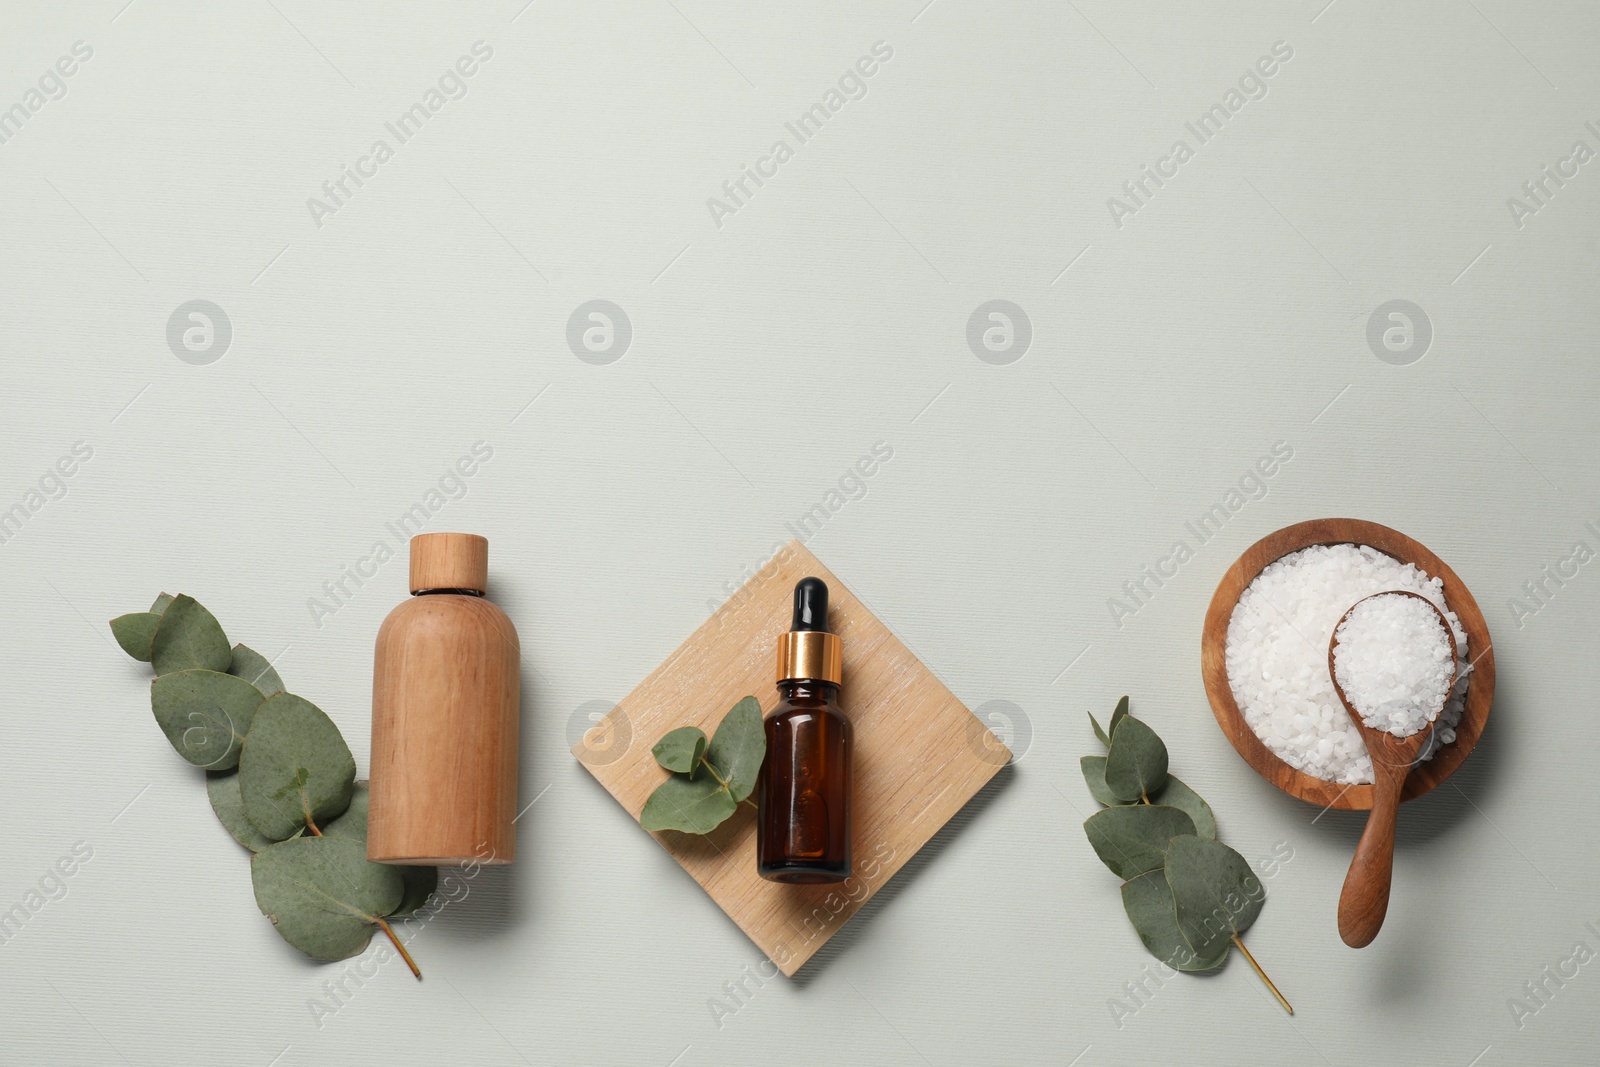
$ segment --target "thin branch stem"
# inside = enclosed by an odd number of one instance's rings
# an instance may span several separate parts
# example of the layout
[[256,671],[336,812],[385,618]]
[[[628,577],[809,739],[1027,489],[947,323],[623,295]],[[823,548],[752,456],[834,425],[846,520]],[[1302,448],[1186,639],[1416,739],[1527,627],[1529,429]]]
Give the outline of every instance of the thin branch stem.
[[1293,1016],[1294,1012],[1292,1007],[1246,947],[1238,935],[1234,935],[1231,940],[1244,956],[1289,1015]]
[[421,976],[420,970],[404,945],[384,918],[380,917],[376,919],[377,924],[388,937],[397,949],[415,977],[420,980]]
[[[729,781],[721,777],[706,757],[702,754],[701,763],[706,771],[718,782],[722,789],[729,792],[731,797],[731,787]],[[759,811],[758,806],[747,797],[738,803],[749,804],[752,809]]]
[[706,757],[702,754],[701,762],[705,769],[719,784],[725,790],[729,790],[729,784],[727,780],[718,775],[714,767]]

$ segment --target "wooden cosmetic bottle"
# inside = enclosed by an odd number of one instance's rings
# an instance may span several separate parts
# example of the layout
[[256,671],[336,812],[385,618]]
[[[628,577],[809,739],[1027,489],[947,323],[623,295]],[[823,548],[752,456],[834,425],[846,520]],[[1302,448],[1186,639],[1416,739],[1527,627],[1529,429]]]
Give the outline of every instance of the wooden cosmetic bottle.
[[368,858],[376,862],[431,865],[504,864],[514,861],[519,718],[520,645],[511,620],[487,598],[487,540],[479,535],[430,532],[410,540],[410,598],[387,616],[377,637],[374,667]]

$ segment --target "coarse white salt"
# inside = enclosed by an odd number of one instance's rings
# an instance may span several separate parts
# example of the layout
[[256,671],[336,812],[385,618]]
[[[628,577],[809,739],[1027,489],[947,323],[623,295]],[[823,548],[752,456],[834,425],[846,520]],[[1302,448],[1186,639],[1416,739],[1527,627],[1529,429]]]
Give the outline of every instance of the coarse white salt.
[[1298,770],[1340,784],[1372,783],[1372,767],[1360,735],[1334,689],[1328,666],[1328,642],[1341,618],[1361,598],[1392,590],[1410,591],[1426,597],[1443,612],[1457,643],[1458,677],[1421,758],[1431,758],[1438,748],[1453,741],[1464,705],[1468,671],[1466,634],[1443,598],[1442,582],[1365,544],[1314,545],[1270,563],[1244,590],[1231,616],[1225,643],[1225,663],[1231,690],[1246,721],[1271,752]]
[[1424,600],[1394,592],[1359,601],[1335,630],[1334,671],[1337,682],[1366,725],[1404,739],[1426,728],[1444,705],[1452,684],[1455,668],[1447,633],[1437,614]]

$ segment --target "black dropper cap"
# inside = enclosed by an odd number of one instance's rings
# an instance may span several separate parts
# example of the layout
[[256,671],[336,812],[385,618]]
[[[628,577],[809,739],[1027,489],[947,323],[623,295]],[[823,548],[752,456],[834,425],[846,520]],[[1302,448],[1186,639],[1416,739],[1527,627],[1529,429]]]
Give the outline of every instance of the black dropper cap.
[[827,632],[828,588],[820,578],[806,577],[796,584],[794,592],[794,605],[791,631]]

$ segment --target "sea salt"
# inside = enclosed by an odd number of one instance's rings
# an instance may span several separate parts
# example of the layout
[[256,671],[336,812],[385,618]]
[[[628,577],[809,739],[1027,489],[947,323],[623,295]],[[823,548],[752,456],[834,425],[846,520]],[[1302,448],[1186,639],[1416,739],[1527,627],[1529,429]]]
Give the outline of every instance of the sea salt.
[[1357,603],[1335,632],[1334,671],[1337,682],[1366,725],[1404,739],[1426,728],[1440,711],[1451,689],[1455,667],[1447,632],[1433,608],[1415,597],[1395,593],[1367,598]]
[[1342,616],[1359,600],[1377,593],[1400,589],[1424,596],[1442,610],[1458,645],[1457,678],[1421,758],[1431,758],[1438,748],[1453,741],[1464,705],[1468,671],[1466,634],[1443,597],[1442,582],[1367,545],[1313,546],[1285,556],[1266,567],[1244,591],[1231,616],[1225,644],[1225,663],[1232,693],[1247,723],[1272,753],[1299,770],[1339,784],[1371,783],[1372,767],[1359,733],[1336,694],[1328,666],[1329,641]]

